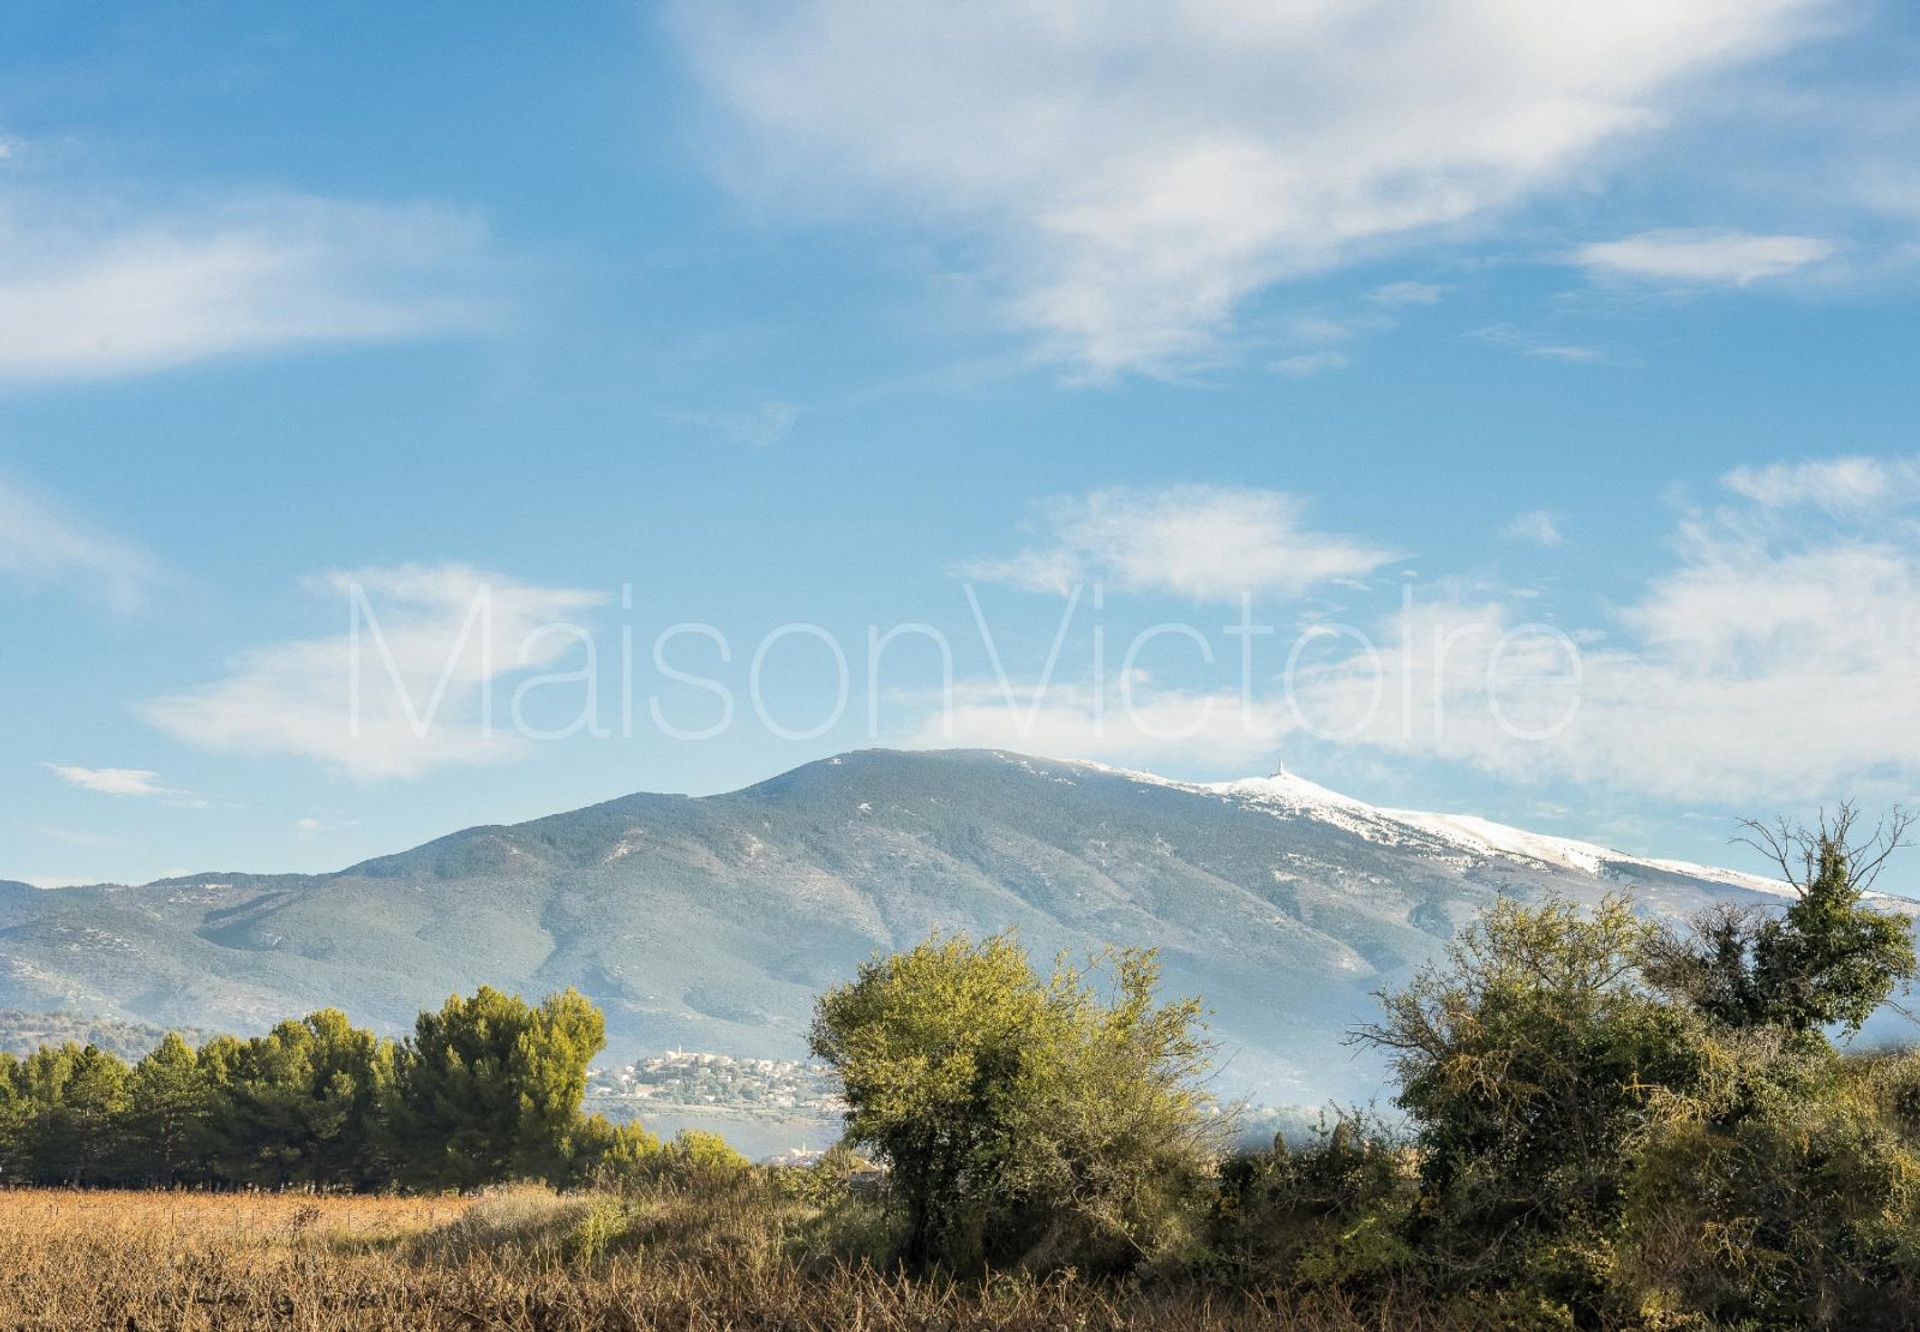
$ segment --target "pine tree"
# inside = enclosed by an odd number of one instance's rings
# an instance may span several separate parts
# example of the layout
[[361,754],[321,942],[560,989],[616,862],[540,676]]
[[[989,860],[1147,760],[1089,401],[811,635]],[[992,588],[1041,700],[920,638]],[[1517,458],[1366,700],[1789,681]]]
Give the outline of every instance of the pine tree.
[[198,1178],[202,1169],[211,1090],[203,1075],[196,1051],[177,1033],[169,1032],[156,1048],[135,1065],[128,1081],[128,1095],[119,1139],[124,1158],[123,1177],[168,1186],[184,1178]]
[[123,1123],[128,1099],[129,1069],[117,1056],[93,1046],[66,1045],[41,1048],[20,1065],[19,1086],[27,1103],[24,1116],[26,1174],[36,1182],[52,1184],[96,1184],[117,1158],[117,1131]]
[[343,1012],[326,1008],[301,1019],[282,1022],[267,1035],[240,1042],[227,1038],[210,1043],[201,1054],[214,1092],[210,1129],[221,1172],[233,1182],[277,1187],[298,1184],[340,1188],[368,1187],[385,1181],[383,1115],[392,1084],[392,1045],[369,1031],[354,1028]]
[[426,1186],[469,1188],[520,1178],[564,1179],[571,1163],[574,1137],[585,1123],[580,1113],[590,1061],[605,1045],[604,1015],[575,990],[551,996],[536,1008],[517,997],[484,986],[470,998],[451,996],[439,1011],[420,1014],[414,1035],[398,1052],[391,1122],[395,1154],[411,1181]]

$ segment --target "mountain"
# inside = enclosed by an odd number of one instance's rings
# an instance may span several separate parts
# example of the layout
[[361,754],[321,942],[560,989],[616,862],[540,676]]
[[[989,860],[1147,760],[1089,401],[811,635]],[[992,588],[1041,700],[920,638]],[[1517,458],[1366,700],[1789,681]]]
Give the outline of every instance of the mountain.
[[1206,997],[1226,1064],[1223,1085],[1278,1102],[1372,1093],[1380,1071],[1340,1047],[1340,1034],[1375,1011],[1371,991],[1401,978],[1499,894],[1561,893],[1584,901],[1623,888],[1658,913],[1683,912],[1713,899],[1778,902],[1780,885],[1733,872],[1627,855],[1465,817],[1378,809],[1288,775],[1208,786],[993,751],[873,751],[822,760],[737,792],[700,798],[640,794],[518,825],[470,828],[409,851],[322,875],[204,874],[149,883],[40,890],[0,884],[0,1006],[75,1011],[133,1021],[241,1031],[330,1004],[385,1030],[406,1029],[418,1009],[484,982],[533,996],[573,984],[605,1008],[614,1061],[675,1047],[779,1058],[802,1053],[812,997],[875,952],[911,944],[935,928],[984,933],[1015,925],[1037,958],[1114,943],[1158,946],[1170,989]]
[[[0,1051],[24,1058],[39,1047],[69,1043],[97,1046],[131,1063],[140,1059],[162,1042],[169,1028],[135,1021],[124,1021],[109,1017],[60,1012],[32,1013],[0,1008]],[[213,1034],[191,1028],[177,1029],[183,1037],[198,1046]]]

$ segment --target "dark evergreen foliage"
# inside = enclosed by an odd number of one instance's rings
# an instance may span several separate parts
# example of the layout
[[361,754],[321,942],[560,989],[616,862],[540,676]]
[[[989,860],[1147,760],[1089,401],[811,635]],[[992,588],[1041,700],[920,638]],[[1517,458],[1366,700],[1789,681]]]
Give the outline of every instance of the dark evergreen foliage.
[[219,1035],[196,1048],[172,1033],[132,1067],[111,1051],[70,1042],[41,1048],[22,1058],[0,1052],[0,1181],[42,1184],[236,1187],[374,1190],[402,1185],[426,1189],[471,1188],[524,1178],[565,1184],[605,1161],[625,1165],[660,1146],[649,1134],[618,1130],[581,1112],[588,1062],[604,1043],[599,1011],[572,990],[536,1005],[484,988],[471,998],[452,997],[439,1012],[422,1014],[414,1038],[397,1044],[352,1024],[339,1009],[323,1009],[248,1040]]

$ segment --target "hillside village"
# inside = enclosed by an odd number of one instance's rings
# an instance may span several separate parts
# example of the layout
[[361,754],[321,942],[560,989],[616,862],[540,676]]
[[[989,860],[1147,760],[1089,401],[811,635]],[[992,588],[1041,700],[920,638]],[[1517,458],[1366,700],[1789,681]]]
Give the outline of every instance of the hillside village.
[[595,1068],[588,1073],[587,1100],[604,1108],[634,1109],[636,1103],[704,1106],[783,1113],[839,1114],[843,1108],[824,1066],[795,1060],[734,1057],[719,1053],[676,1050],[622,1066]]

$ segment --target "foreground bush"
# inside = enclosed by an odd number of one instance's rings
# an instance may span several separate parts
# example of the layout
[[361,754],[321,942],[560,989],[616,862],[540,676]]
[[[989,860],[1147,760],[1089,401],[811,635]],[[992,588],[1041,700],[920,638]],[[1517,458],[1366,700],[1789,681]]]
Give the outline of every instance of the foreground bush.
[[1886,1115],[1876,1061],[1850,1060],[1798,1041],[1730,1040],[1719,1048],[1713,1076],[1689,1094],[1668,1096],[1634,1153],[1620,1248],[1619,1282],[1625,1303],[1639,1314],[1690,1312],[1726,1325],[1910,1328],[1920,1303],[1920,1148],[1907,1125]]
[[[854,983],[829,991],[819,1002],[811,1046],[839,1075],[849,1107],[847,1138],[882,1159],[906,1216],[905,1259],[920,1266],[934,1261],[961,1272],[1016,1266],[1114,1272],[1186,1259],[1197,1243],[1216,1134],[1195,1081],[1205,1057],[1197,1001],[1156,1002],[1157,968],[1151,952],[1117,951],[1097,960],[1091,973],[1063,964],[1042,979],[1010,934],[978,942],[941,937],[862,967]],[[1110,997],[1095,991],[1096,976],[1111,983]]]
[[1648,1125],[1655,1089],[1692,1086],[1698,1077],[1700,1020],[1651,994],[1637,979],[1636,965],[1652,933],[1622,898],[1610,898],[1589,915],[1558,901],[1532,909],[1505,899],[1451,946],[1446,959],[1385,1000],[1386,1017],[1362,1038],[1391,1052],[1401,1087],[1397,1100],[1417,1125],[1420,1191],[1406,1232],[1441,1285],[1524,1286],[1572,1307],[1597,1308],[1607,1300],[1608,1236],[1619,1215],[1628,1145]]
[[1419,1277],[1419,1258],[1406,1239],[1416,1195],[1417,1157],[1411,1146],[1373,1120],[1341,1115],[1309,1145],[1292,1149],[1278,1136],[1269,1151],[1245,1154],[1223,1164],[1210,1229],[1209,1267],[1213,1274],[1238,1285],[1256,1282],[1377,1296]]

